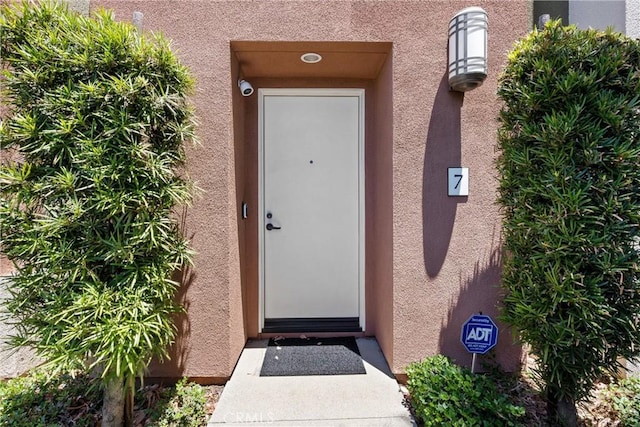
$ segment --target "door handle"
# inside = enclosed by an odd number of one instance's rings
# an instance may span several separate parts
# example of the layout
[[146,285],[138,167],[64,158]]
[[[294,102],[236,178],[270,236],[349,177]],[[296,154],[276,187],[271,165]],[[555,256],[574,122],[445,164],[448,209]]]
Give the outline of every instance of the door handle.
[[266,225],[266,229],[270,231],[271,230],[278,230],[282,228],[280,227],[278,227],[274,226],[270,223],[269,223]]

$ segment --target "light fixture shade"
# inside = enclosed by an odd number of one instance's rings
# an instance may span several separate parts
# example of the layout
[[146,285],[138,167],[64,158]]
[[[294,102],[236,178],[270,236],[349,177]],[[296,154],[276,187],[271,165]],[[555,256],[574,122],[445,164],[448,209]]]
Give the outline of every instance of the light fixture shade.
[[481,7],[470,7],[460,11],[451,19],[449,27],[448,63],[449,83],[452,90],[464,92],[475,88],[482,84],[487,75],[488,68],[487,57],[487,33],[488,24],[487,14]]

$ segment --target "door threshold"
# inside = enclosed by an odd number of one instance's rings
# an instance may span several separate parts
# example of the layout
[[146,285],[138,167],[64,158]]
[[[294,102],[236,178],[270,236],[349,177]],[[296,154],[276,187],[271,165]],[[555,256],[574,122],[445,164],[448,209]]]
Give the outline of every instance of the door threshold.
[[262,333],[309,332],[363,332],[358,317],[336,317],[334,318],[277,318],[265,319],[264,325]]

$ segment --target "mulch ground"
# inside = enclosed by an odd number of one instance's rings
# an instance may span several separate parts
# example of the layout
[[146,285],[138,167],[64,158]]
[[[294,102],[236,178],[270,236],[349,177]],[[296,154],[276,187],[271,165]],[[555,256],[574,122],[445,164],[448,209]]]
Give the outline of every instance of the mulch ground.
[[224,386],[212,385],[206,387],[206,396],[207,398],[206,409],[208,417],[212,415],[215,409],[217,403],[224,388]]

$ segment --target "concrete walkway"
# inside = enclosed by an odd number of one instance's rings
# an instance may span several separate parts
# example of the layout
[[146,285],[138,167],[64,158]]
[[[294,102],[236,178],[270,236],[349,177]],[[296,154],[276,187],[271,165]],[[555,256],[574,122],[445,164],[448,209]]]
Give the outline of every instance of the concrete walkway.
[[357,342],[366,370],[366,375],[305,376],[277,377],[259,377],[260,371],[268,340],[250,341],[244,349],[230,380],[225,387],[208,426],[213,427],[224,424],[234,426],[372,426],[416,426],[408,410],[403,404],[403,396],[375,339],[371,338],[358,338]]

